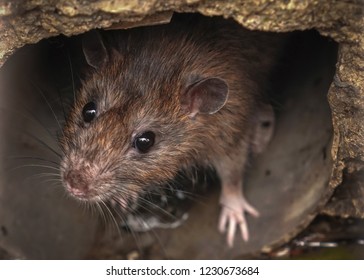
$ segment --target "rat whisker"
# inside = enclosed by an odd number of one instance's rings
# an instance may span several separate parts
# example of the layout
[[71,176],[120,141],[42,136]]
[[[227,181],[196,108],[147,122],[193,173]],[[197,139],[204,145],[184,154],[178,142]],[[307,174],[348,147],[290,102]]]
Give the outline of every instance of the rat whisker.
[[[102,222],[105,224],[107,224],[107,219],[106,215],[102,206],[103,205],[98,202],[94,203],[92,203],[93,206],[94,204],[97,210],[98,215],[99,213],[99,217],[101,217]],[[88,203],[85,203],[85,205],[88,205]]]
[[[163,185],[159,186],[160,190],[165,190],[166,192],[162,193],[168,197],[172,197],[172,198],[178,193],[180,193],[186,196],[186,198],[193,199],[199,199],[203,198],[203,196],[197,193],[192,191],[188,191],[183,189],[185,185],[182,183],[174,181],[168,181]],[[171,194],[168,193],[171,192]]]
[[118,224],[114,216],[106,203],[102,200],[100,200],[100,202],[103,206],[104,204],[104,206],[107,211],[107,213],[108,213],[111,220],[114,224],[116,229],[117,229],[117,230],[120,235],[120,229]]
[[43,147],[47,148],[50,151],[54,153],[52,154],[55,154],[58,158],[62,158],[62,156],[60,152],[58,152],[48,144],[44,141],[36,136],[33,135],[25,131],[24,134],[30,137],[39,143],[43,145]]
[[69,51],[67,53],[68,61],[70,69],[72,82],[72,89],[74,101],[76,100],[76,96],[75,83],[73,70],[72,61],[70,56]]
[[53,108],[46,97],[43,90],[36,84],[32,81],[30,79],[29,83],[34,87],[41,96],[47,105],[51,112],[61,132],[63,133],[62,126]]
[[[31,111],[24,106],[24,108],[23,110],[19,110],[6,108],[0,107],[0,110],[6,111],[10,114],[14,114],[17,116],[21,116],[24,120],[28,120],[36,124],[46,132],[51,138],[53,140],[54,140],[56,144],[56,134],[53,134],[47,126],[39,120],[39,118]],[[27,113],[26,115],[24,112],[25,110]]]
[[59,174],[53,173],[36,173],[38,174],[34,174],[28,177],[27,179],[36,179],[40,178],[38,179],[49,177],[53,177],[55,179],[60,180],[58,181],[62,182],[61,176]]
[[[140,207],[141,207],[148,212],[152,214],[155,214],[146,206],[150,206],[149,205],[155,208],[160,211],[167,216],[173,219],[176,219],[177,217],[156,204],[148,200],[141,197],[138,197],[138,199],[141,203],[137,205]],[[145,206],[142,204],[145,203]]]
[[[138,233],[131,228],[129,226],[128,228],[134,240],[137,247],[138,252],[140,252],[141,254],[142,250],[141,241],[139,237],[138,238]],[[127,218],[123,215],[122,211],[121,214],[118,210],[118,209],[122,210],[119,208],[114,209],[115,211],[118,216],[121,220],[124,225],[128,225]],[[117,206],[118,204],[118,200],[116,197],[112,197],[112,200],[116,202]],[[121,233],[119,230],[119,234],[121,235]],[[118,228],[119,229],[120,229],[119,225]]]
[[60,184],[57,186],[61,186],[62,184],[62,180],[60,179],[54,178],[52,179],[53,178],[42,181],[45,183],[54,182]]
[[59,162],[54,161],[49,159],[42,158],[34,156],[10,156],[12,157],[7,157],[7,159],[12,160],[26,160],[46,162],[46,163],[53,164],[57,166],[59,166]]
[[9,170],[9,172],[12,172],[19,169],[24,168],[43,168],[50,169],[54,170],[59,171],[59,168],[47,165],[35,164],[22,164],[24,165],[17,166]]

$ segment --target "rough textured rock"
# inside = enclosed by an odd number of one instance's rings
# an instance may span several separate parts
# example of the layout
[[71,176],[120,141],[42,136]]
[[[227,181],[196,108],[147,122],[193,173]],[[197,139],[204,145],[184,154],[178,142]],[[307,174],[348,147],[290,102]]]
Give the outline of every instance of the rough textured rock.
[[334,130],[333,143],[331,153],[333,160],[333,170],[327,193],[322,201],[324,205],[336,187],[334,196],[322,211],[331,215],[364,217],[364,182],[363,178],[364,154],[364,38],[362,34],[364,30],[363,2],[352,0],[329,0],[325,1],[311,0],[300,1],[294,0],[271,1],[267,0],[229,0],[213,0],[209,1],[191,0],[178,1],[166,0],[140,1],[136,0],[94,1],[72,0],[73,1],[19,0],[14,1],[6,0],[0,2],[0,66],[17,49],[27,44],[35,43],[44,38],[64,34],[68,36],[82,33],[93,28],[108,28],[122,24],[144,21],[149,24],[153,15],[157,17],[156,22],[168,19],[169,11],[200,12],[206,15],[221,15],[234,18],[244,26],[251,29],[280,32],[315,28],[322,34],[340,43],[339,56],[335,78],[327,95],[332,111],[332,119]]

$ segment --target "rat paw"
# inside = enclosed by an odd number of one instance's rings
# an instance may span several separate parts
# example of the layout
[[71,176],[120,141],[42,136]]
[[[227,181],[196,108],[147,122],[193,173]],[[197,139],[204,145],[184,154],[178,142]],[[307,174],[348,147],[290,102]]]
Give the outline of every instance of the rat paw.
[[224,234],[227,229],[227,243],[229,247],[233,246],[235,234],[238,225],[240,229],[242,238],[245,242],[249,240],[249,233],[247,224],[245,216],[245,211],[255,217],[259,217],[259,212],[244,199],[242,199],[238,202],[234,201],[236,203],[222,204],[222,208],[219,221],[219,231]]

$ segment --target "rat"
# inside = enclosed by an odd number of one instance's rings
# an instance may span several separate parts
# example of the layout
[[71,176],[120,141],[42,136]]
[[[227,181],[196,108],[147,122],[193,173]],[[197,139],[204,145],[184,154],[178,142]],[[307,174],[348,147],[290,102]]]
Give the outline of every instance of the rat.
[[[273,111],[270,106],[264,105],[264,97],[278,44],[275,36],[245,29],[233,20],[219,17],[205,17],[201,15],[191,15],[175,14],[169,24],[112,31],[92,31],[84,35],[82,42],[83,53],[90,70],[78,92],[74,105],[67,118],[60,141],[63,153],[61,164],[61,177],[66,190],[72,196],[84,201],[112,201],[127,211],[130,203],[154,186],[162,185],[173,178],[179,170],[201,165],[214,168],[221,181],[221,194],[220,198],[221,212],[218,224],[219,232],[226,233],[228,245],[232,247],[237,230],[246,242],[249,238],[246,213],[258,218],[259,213],[245,197],[243,191],[245,170],[251,153],[259,150],[269,142],[272,133]],[[270,126],[268,132],[261,136],[264,128]],[[261,126],[262,115],[265,125]]]

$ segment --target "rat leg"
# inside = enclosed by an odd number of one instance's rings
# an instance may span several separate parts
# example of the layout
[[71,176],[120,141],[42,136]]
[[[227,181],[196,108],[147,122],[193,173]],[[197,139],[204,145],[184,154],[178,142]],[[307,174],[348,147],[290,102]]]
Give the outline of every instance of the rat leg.
[[222,186],[222,190],[220,198],[220,203],[222,207],[219,222],[219,231],[223,233],[227,230],[227,242],[230,247],[233,245],[234,237],[238,226],[240,229],[243,240],[246,241],[250,238],[247,223],[245,217],[245,211],[255,217],[259,216],[258,211],[245,199],[243,192],[243,187],[244,183],[243,176],[249,149],[254,155],[264,151],[271,139],[273,135],[275,124],[275,117],[273,107],[269,104],[261,104],[258,109],[256,124],[252,133],[250,147],[247,143],[242,142],[239,149],[234,156],[228,157],[217,164],[216,168],[221,180]]
[[218,228],[221,233],[224,233],[227,229],[227,243],[232,248],[234,240],[235,234],[238,226],[240,229],[242,238],[245,242],[249,239],[249,235],[247,223],[245,216],[245,211],[255,217],[259,217],[259,212],[245,199],[243,192],[243,175],[247,157],[248,149],[248,144],[243,144],[238,155],[232,158],[230,157],[226,158],[219,163],[216,167],[219,176],[220,176],[222,187],[220,198],[221,211]]

